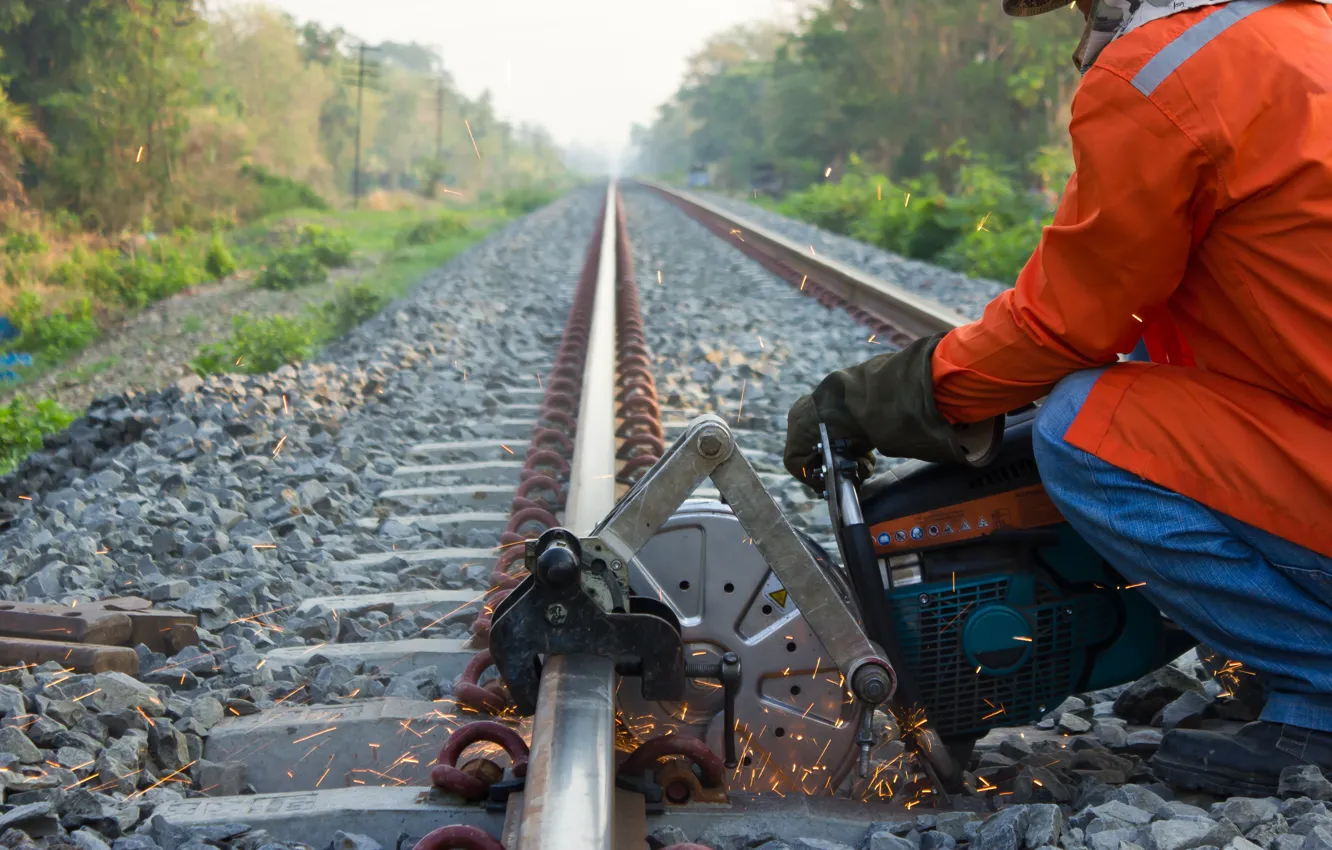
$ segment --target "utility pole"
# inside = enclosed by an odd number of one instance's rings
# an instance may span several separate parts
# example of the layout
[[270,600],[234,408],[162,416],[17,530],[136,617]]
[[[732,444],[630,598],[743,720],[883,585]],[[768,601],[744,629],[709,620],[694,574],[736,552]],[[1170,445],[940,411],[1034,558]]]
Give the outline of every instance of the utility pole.
[[357,119],[355,137],[355,152],[353,182],[353,205],[354,209],[359,207],[361,166],[360,161],[362,116],[366,46],[362,43],[358,48],[357,95]]
[[374,88],[378,78],[378,63],[373,60],[368,60],[366,53],[377,49],[362,43],[357,46],[357,64],[353,83],[357,90],[355,145],[353,180],[353,209],[358,208],[361,191],[361,137],[363,106],[363,94],[366,87]]
[[436,109],[436,149],[435,156],[437,163],[442,162],[443,150],[443,114],[445,87],[442,76],[438,81],[437,86]]
[[445,83],[442,73],[437,81],[436,102],[436,144],[430,191],[431,198],[439,196],[439,184],[443,182],[443,122]]

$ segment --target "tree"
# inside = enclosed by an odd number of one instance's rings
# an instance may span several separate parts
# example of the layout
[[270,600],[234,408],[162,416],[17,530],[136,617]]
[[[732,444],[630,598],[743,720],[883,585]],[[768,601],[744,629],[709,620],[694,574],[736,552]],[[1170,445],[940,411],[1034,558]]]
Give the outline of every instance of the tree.
[[12,204],[22,203],[26,198],[22,180],[25,160],[35,160],[49,152],[49,144],[43,134],[31,120],[25,109],[12,103],[3,89],[0,89],[0,200]]
[[771,26],[734,29],[715,37],[693,58],[676,96],[660,109],[655,124],[634,134],[643,167],[678,169],[681,156],[670,152],[685,140],[688,158],[717,164],[723,183],[744,186],[756,157],[774,160],[795,184],[807,183],[856,152],[869,168],[904,177],[932,170],[952,174],[926,161],[925,155],[963,137],[998,165],[1023,166],[1043,147],[1062,136],[1077,75],[1068,58],[1082,25],[1081,15],[1060,13],[1033,20],[1008,19],[995,4],[967,0],[832,0],[808,11],[791,33],[777,33]]
[[10,0],[0,14],[0,74],[9,80],[11,99],[31,110],[34,121],[52,144],[52,155],[35,171],[33,185],[46,204],[71,208],[105,229],[117,229],[163,207],[169,198],[173,162],[188,129],[188,112],[200,99],[200,65],[206,29],[191,0]]

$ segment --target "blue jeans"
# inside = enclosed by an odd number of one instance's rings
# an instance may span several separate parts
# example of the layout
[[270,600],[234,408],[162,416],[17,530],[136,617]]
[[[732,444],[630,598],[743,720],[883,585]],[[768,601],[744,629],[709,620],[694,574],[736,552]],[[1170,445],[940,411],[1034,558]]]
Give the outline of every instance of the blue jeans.
[[1060,381],[1043,406],[1033,429],[1034,453],[1047,492],[1073,527],[1131,583],[1147,582],[1141,590],[1168,616],[1218,653],[1264,675],[1268,692],[1262,720],[1332,732],[1332,559],[1234,519],[1101,460],[1065,442],[1063,437],[1103,369],[1075,373]]

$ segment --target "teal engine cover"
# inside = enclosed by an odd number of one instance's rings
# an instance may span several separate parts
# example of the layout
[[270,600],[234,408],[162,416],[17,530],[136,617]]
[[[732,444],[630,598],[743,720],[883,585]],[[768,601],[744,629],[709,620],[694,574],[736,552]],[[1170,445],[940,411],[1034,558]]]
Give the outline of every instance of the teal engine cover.
[[[1032,489],[1040,480],[1031,452],[1030,418],[1011,416],[1002,451],[995,463],[981,471],[910,462],[864,485],[861,508],[880,545],[875,548],[893,623],[871,625],[872,636],[886,647],[894,646],[892,661],[940,736],[948,742],[976,739],[995,727],[1032,723],[1069,695],[1133,681],[1182,653],[1194,642],[1164,618],[1136,587],[1130,587],[1069,525],[1058,518],[1037,527],[1017,527],[1002,508],[985,514],[988,533],[963,540],[910,528],[913,517],[945,515],[957,505],[995,506],[997,495]],[[905,520],[905,535],[894,531]],[[895,635],[881,632],[890,625]]]

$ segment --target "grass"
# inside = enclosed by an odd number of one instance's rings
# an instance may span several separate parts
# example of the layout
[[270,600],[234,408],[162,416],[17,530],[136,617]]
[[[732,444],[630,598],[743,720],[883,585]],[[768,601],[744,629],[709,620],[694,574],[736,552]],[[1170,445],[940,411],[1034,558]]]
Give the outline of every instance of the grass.
[[[367,210],[327,212],[303,210],[273,219],[257,222],[252,233],[271,232],[284,226],[290,228],[313,224],[340,231],[349,238],[353,249],[357,254],[376,262],[358,276],[358,281],[389,297],[399,297],[425,274],[442,264],[484,237],[509,216],[502,208],[491,207],[464,210],[471,226],[468,232],[450,236],[433,243],[411,245],[403,244],[403,234],[436,216],[437,212],[416,210],[374,211]],[[245,244],[245,237],[238,237],[237,242]]]
[[190,314],[183,319],[182,326],[182,331],[187,334],[192,334],[200,332],[203,328],[203,322],[201,317],[196,314]]
[[102,358],[92,363],[71,370],[70,376],[73,380],[81,382],[114,367],[120,362],[120,358],[116,356]]
[[[302,212],[270,226],[270,231],[292,230],[303,234],[314,230],[334,234],[343,239],[352,254],[370,258],[371,264],[362,268],[353,281],[339,284],[331,297],[299,316],[237,317],[231,337],[202,347],[190,366],[200,375],[229,371],[261,373],[311,357],[325,345],[376,314],[428,273],[483,237],[505,217],[503,211],[485,210],[466,223],[457,222],[455,213],[403,211]],[[449,220],[448,227],[431,227],[443,218]]]

